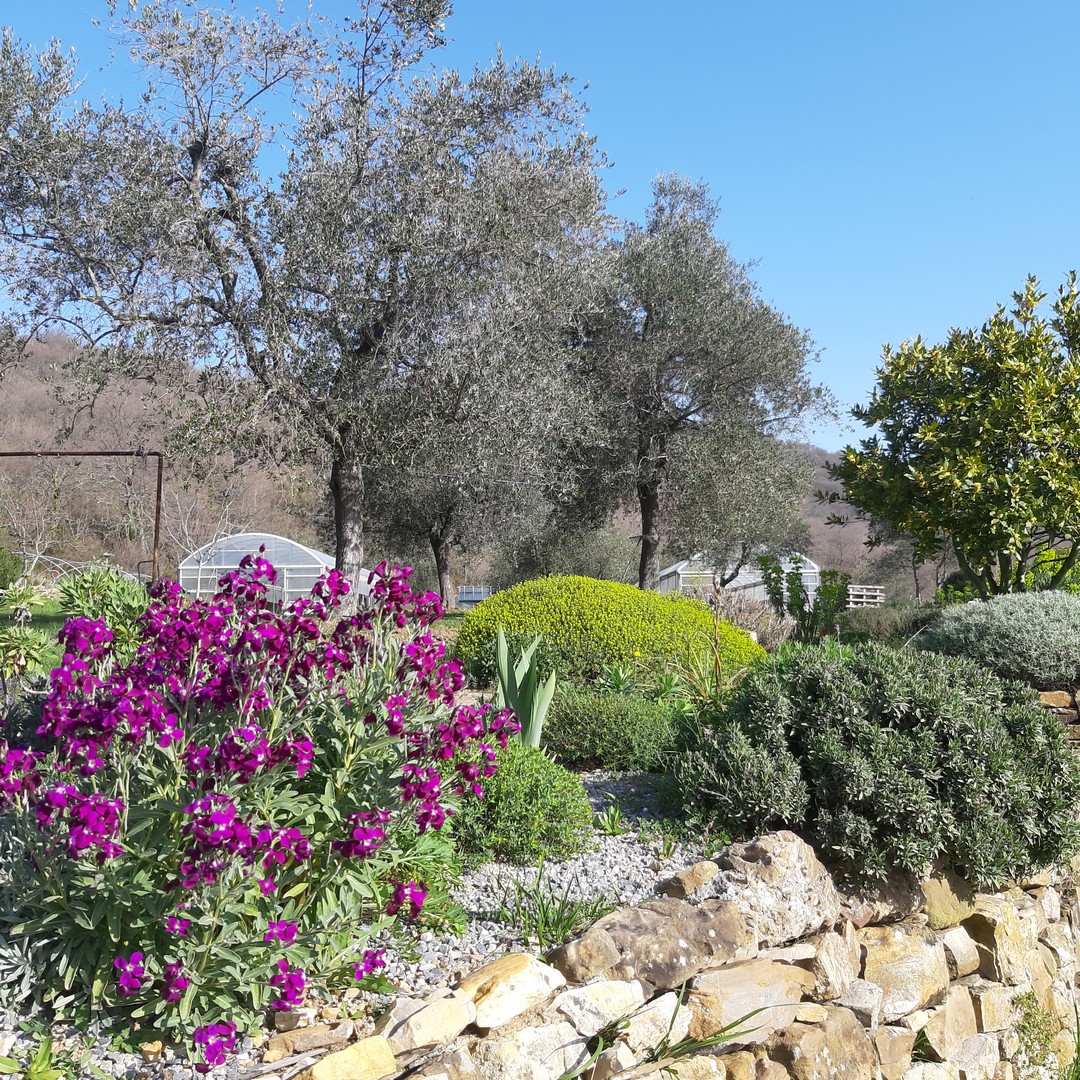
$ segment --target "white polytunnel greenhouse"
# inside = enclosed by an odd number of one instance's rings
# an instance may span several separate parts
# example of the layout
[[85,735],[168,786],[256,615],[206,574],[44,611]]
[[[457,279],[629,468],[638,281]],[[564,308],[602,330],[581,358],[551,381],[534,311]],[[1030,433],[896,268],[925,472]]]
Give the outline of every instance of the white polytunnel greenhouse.
[[[312,588],[321,576],[334,567],[335,560],[333,556],[280,536],[266,533],[243,533],[215,540],[188,555],[178,566],[178,583],[193,598],[209,597],[217,591],[219,578],[238,567],[245,555],[258,555],[261,546],[266,548],[263,555],[277,570],[277,582],[269,591],[270,598],[287,602],[309,595]],[[370,595],[367,570],[361,572],[359,581],[352,583],[362,596]]]

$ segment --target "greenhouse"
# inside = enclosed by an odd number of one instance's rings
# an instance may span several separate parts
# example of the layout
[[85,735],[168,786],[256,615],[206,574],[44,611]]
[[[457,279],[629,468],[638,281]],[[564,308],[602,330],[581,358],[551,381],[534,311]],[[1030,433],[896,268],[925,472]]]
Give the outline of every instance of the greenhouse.
[[[335,557],[278,535],[257,532],[238,534],[212,541],[187,556],[178,566],[178,582],[185,591],[195,598],[209,597],[217,591],[218,581],[222,575],[238,568],[243,556],[257,554],[264,547],[264,556],[278,571],[277,584],[268,591],[273,599],[288,602],[308,595],[319,578],[335,566]],[[364,570],[354,585],[362,595],[369,595],[368,572]]]

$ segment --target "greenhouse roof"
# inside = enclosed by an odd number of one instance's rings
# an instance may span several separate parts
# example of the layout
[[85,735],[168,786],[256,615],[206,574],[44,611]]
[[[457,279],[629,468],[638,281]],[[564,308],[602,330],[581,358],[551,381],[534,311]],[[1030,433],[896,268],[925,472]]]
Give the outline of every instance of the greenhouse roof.
[[[236,569],[246,555],[257,555],[263,547],[263,556],[275,567],[279,575],[275,592],[281,600],[291,600],[307,595],[320,577],[335,566],[335,557],[287,538],[268,533],[252,532],[233,535],[212,541],[187,556],[179,565],[179,583],[185,590],[198,596],[209,595],[216,591],[218,578],[226,572]],[[354,586],[361,595],[371,594],[367,571],[363,571]]]

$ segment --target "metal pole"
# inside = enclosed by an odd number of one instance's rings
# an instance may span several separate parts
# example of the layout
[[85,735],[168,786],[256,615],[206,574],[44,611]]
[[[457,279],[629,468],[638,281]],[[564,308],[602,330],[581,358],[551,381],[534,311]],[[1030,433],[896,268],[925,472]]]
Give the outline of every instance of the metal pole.
[[45,457],[138,457],[157,457],[157,472],[151,585],[157,582],[159,571],[159,550],[163,481],[163,466],[164,456],[162,452],[155,451],[0,451],[0,458]]

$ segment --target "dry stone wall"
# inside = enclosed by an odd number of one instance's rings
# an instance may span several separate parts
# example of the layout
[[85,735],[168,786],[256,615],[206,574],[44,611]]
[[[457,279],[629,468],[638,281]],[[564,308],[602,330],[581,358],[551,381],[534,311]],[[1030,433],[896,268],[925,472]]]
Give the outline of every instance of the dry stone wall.
[[[1078,955],[1077,908],[1072,894],[1051,874],[998,894],[975,894],[953,875],[937,874],[925,883],[854,896],[839,890],[810,847],[792,833],[780,832],[731,849],[725,857],[688,868],[663,886],[665,896],[612,913],[541,961],[524,953],[506,956],[472,973],[455,988],[422,1000],[399,999],[368,1036],[327,1054],[304,1073],[305,1080],[373,1080],[409,1076],[431,1080],[541,1080],[659,1077],[673,1064],[680,1080],[1020,1080],[1054,1076],[1074,1053],[1074,993]],[[682,1041],[703,1039],[733,1024],[740,1029],[727,1043],[683,1056],[671,1052]],[[695,899],[718,872],[737,880],[736,900]]]

